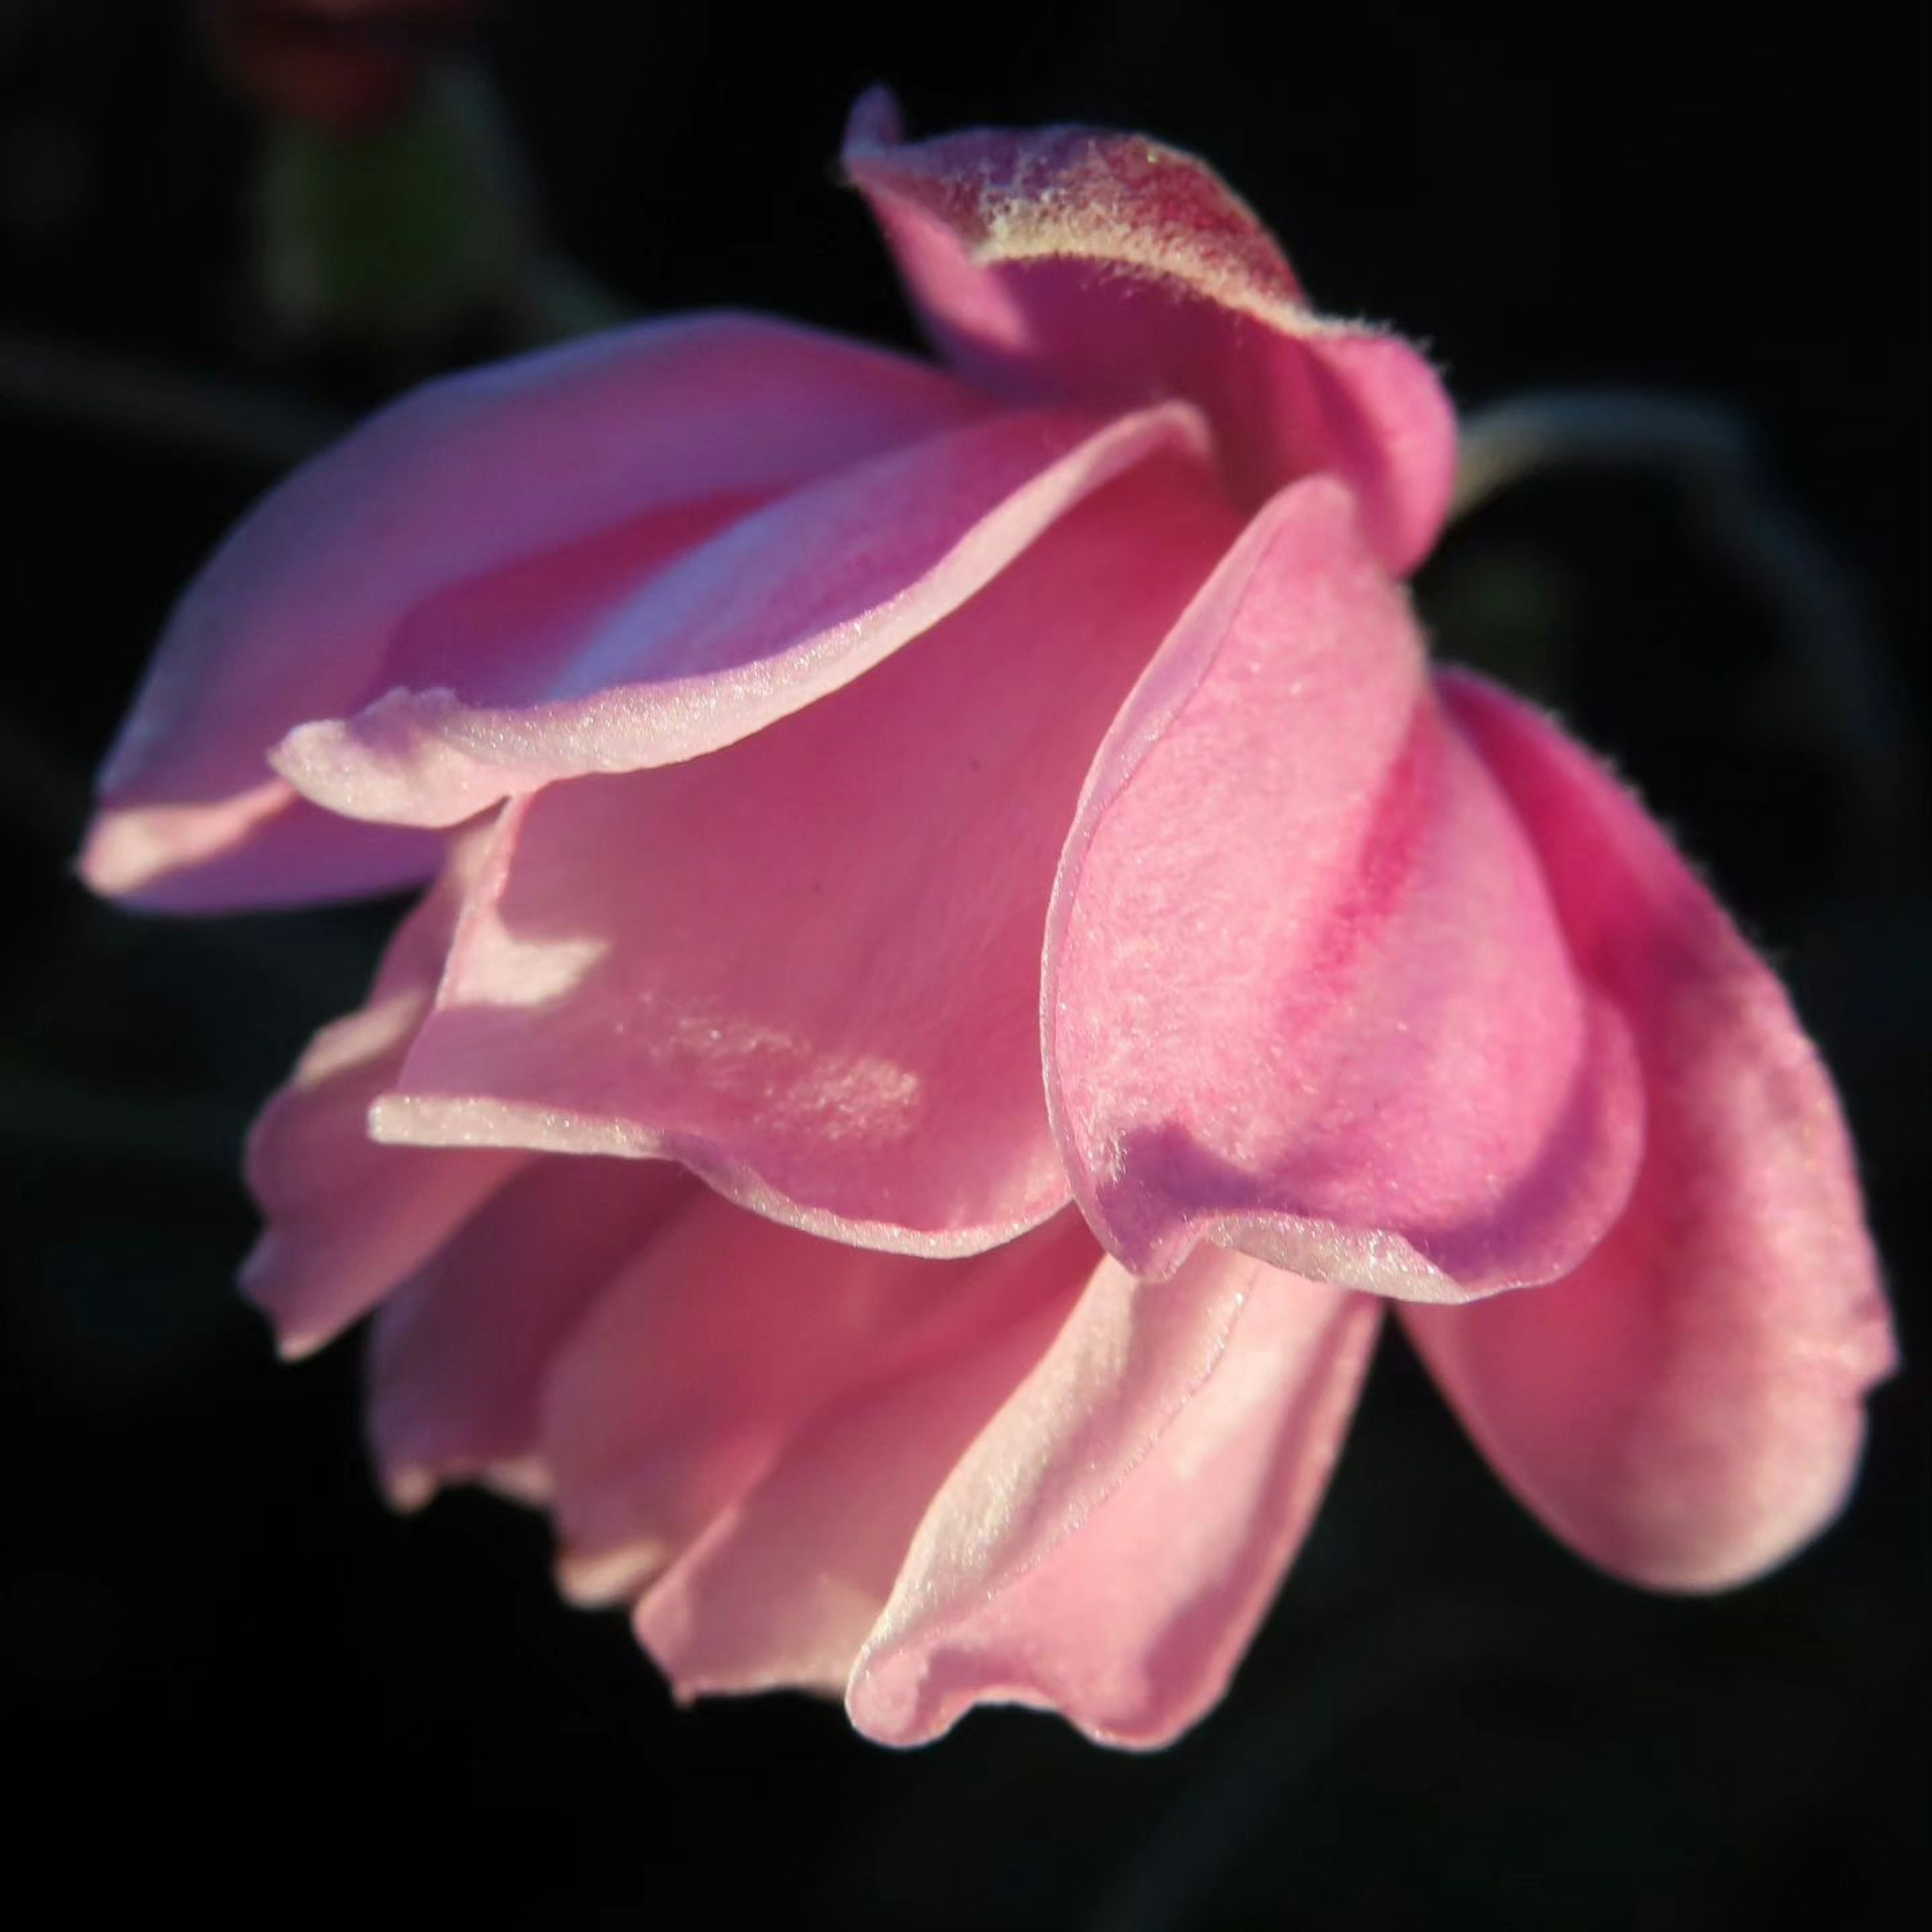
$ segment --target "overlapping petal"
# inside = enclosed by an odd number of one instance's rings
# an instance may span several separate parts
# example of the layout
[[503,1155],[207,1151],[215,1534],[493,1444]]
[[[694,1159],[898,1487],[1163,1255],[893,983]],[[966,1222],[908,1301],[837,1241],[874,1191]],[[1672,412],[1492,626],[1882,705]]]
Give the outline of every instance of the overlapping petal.
[[670,764],[734,744],[847,684],[966,602],[1072,507],[1126,470],[1167,449],[1207,452],[1204,425],[1186,406],[1168,404],[1111,420],[1066,410],[1006,412],[836,472],[736,522],[590,623],[572,626],[562,655],[513,693],[464,664],[463,688],[397,689],[352,720],[302,726],[275,748],[276,768],[315,802],[358,817],[427,824],[452,824],[500,800],[562,779]]
[[1780,988],[1632,796],[1546,720],[1494,688],[1460,674],[1443,681],[1450,711],[1478,747],[1534,839],[1582,969],[1627,1012],[1642,1055],[1649,1121],[1642,1172],[1629,1208],[1599,1247],[1562,1282],[1462,1309],[1406,1311],[1425,1359],[1498,1472],[1558,1535],[1606,1569],[1652,1587],[1704,1590],[1735,1584],[1780,1561],[1837,1514],[1863,1443],[1863,1395],[1893,1366],[1893,1344],[1846,1132],[1829,1082]]
[[1019,1702],[1054,1708],[1099,1740],[1145,1747],[1168,1742],[1217,1701],[1312,1521],[1353,1411],[1381,1313],[1376,1300],[1286,1276],[1246,1257],[1208,1249],[1165,1282],[1136,1282],[1113,1262],[1103,1262],[1046,1356],[947,1476],[922,1520],[890,1600],[854,1671],[848,1706],[859,1729],[896,1744],[928,1742],[978,1702]]
[[684,545],[752,505],[826,472],[973,420],[987,405],[961,386],[920,364],[773,321],[721,315],[652,323],[447,379],[415,392],[280,485],[237,528],[184,597],[101,778],[101,808],[81,864],[96,889],[173,910],[294,899],[388,887],[434,871],[433,846],[314,812],[266,767],[267,751],[297,724],[351,715],[406,676],[521,691],[545,668],[553,639],[512,632],[501,649],[472,660],[466,628],[444,627],[437,650],[424,634],[392,664],[404,626],[420,606],[474,579],[550,572],[568,604],[620,584],[632,590]]
[[271,1100],[251,1130],[246,1160],[250,1185],[268,1225],[242,1271],[243,1288],[273,1320],[286,1354],[302,1355],[324,1345],[428,1259],[485,1200],[529,1161],[516,1149],[459,1147],[395,1150],[375,1146],[367,1132],[369,1106],[393,1081],[430,1003],[482,844],[471,834],[460,838],[440,881],[398,929],[364,1007],[324,1028],[305,1050],[286,1085]]
[[1049,1096],[1077,1197],[1108,1246],[1138,1274],[1165,1274],[1204,1236],[1235,1245],[1296,1274],[1405,1298],[1442,1300],[1561,1274],[1600,1236],[1628,1196],[1641,1142],[1641,1100],[1622,1018],[1574,973],[1534,853],[1489,772],[1430,698],[1420,638],[1405,602],[1366,550],[1341,488],[1314,478],[1287,490],[1259,515],[1168,640],[1100,752],[1067,844],[1048,932],[1045,1019]]
[[1414,347],[1382,330],[1317,316],[1271,236],[1219,178],[1196,158],[1142,136],[1077,128],[964,132],[903,145],[890,98],[875,91],[856,108],[843,156],[848,175],[872,202],[915,302],[948,358],[974,382],[1006,395],[1138,400],[1150,395],[1185,396],[1207,410],[1232,484],[1253,506],[1292,479],[1318,472],[1336,475],[1358,496],[1372,549],[1388,569],[1410,569],[1429,550],[1445,516],[1455,469],[1454,413],[1432,370]]
[[[541,1430],[542,1391],[554,1358],[580,1318],[700,1190],[684,1171],[668,1162],[538,1157],[527,1160],[377,1311],[369,1342],[369,1430],[387,1492],[399,1508],[419,1507],[443,1482],[478,1478],[532,1502],[548,1500],[554,1486]],[[373,1149],[374,1157],[406,1164],[426,1157],[422,1150]],[[638,1365],[623,1360],[609,1365],[614,1376],[633,1376]]]
[[1146,462],[1071,512],[968,604],[863,678],[739,745],[674,767],[557,786],[506,808],[430,1016],[374,1124],[384,1139],[674,1156],[736,1201],[815,1232],[927,1255],[972,1252],[1040,1222],[1067,1200],[1067,1184],[1042,1094],[1038,1027],[1040,957],[1054,869],[1088,760],[1136,672],[1236,530],[1234,517],[1198,463],[1174,457]]

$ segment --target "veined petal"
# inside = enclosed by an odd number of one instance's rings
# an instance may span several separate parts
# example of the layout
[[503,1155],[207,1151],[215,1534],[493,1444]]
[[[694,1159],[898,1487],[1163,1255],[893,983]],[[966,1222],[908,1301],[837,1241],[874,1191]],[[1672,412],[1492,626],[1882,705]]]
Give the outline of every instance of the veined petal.
[[1408,1311],[1411,1331],[1432,1370],[1498,1473],[1556,1534],[1604,1568],[1652,1588],[1711,1589],[1738,1583],[1784,1558],[1836,1516],[1855,1473],[1863,1440],[1863,1396],[1895,1365],[1894,1348],[1845,1130],[1829,1081],[1778,983],[1640,806],[1595,761],[1527,706],[1472,677],[1444,677],[1444,701],[1492,770],[1535,843],[1582,969],[1628,1012],[1641,1054],[1648,1096],[1646,1157],[1630,1205],[1601,1244],[1564,1281],[1462,1310]]
[[958,1464],[922,1520],[889,1601],[854,1669],[847,1705],[856,1727],[884,1742],[929,1742],[976,1703],[1021,1703],[1054,1708],[1099,1741],[1145,1747],[1165,1744],[1206,1713],[1222,1694],[1313,1520],[1353,1410],[1381,1314],[1376,1300],[1288,1276],[1246,1257],[1204,1250],[1169,1281],[1137,1283],[1113,1262],[1104,1262],[1046,1354]]
[[471,834],[458,841],[443,876],[398,929],[365,1006],[322,1028],[304,1052],[286,1084],[272,1098],[250,1130],[246,1159],[249,1184],[268,1225],[242,1270],[242,1288],[274,1322],[285,1354],[300,1357],[320,1347],[359,1317],[434,1253],[458,1226],[530,1159],[521,1151],[493,1148],[383,1148],[370,1140],[367,1120],[371,1102],[392,1084],[430,1004],[482,843]]
[[[499,800],[560,779],[675,764],[738,742],[850,682],[969,599],[1070,508],[1130,466],[1168,448],[1206,452],[1205,429],[1191,409],[1172,404],[1109,422],[1068,410],[1006,412],[839,472],[738,520],[590,622],[575,618],[542,658],[542,674],[513,692],[464,655],[449,654],[460,688],[396,689],[352,719],[302,725],[274,749],[276,769],[316,802],[353,817],[422,824],[452,824]],[[527,641],[520,644],[519,672],[532,668]]]
[[[539,1156],[511,1177],[376,1312],[369,1345],[369,1430],[387,1492],[398,1508],[418,1507],[446,1481],[478,1478],[532,1502],[545,1500],[553,1488],[540,1428],[542,1388],[554,1354],[587,1310],[701,1189],[671,1163]],[[391,1160],[423,1159],[421,1150],[382,1150]],[[638,1365],[616,1363],[614,1374],[634,1373]]]
[[[320,821],[266,766],[267,751],[298,724],[352,715],[407,675],[457,674],[421,648],[390,664],[406,619],[428,599],[568,547],[590,544],[572,563],[598,582],[616,574],[634,587],[704,528],[808,478],[972,418],[986,406],[960,386],[917,364],[770,321],[718,315],[646,325],[457,376],[418,389],[284,482],[238,527],[181,601],[134,708],[101,774],[102,806],[81,865],[90,884],[160,906],[209,908],[388,887],[400,874],[397,836]],[[542,668],[522,664],[514,641],[492,651],[478,674],[516,685]]]
[[1449,1300],[1563,1274],[1602,1235],[1629,1195],[1641,1141],[1641,1094],[1622,1018],[1576,976],[1534,850],[1492,777],[1430,696],[1420,637],[1406,602],[1361,541],[1346,491],[1322,478],[1291,487],[1263,511],[1167,640],[1096,758],[1062,862],[1048,935],[1044,1025],[1050,1103],[1077,1197],[1105,1244],[1138,1274],[1166,1274],[1205,1235],[1312,1278],[1404,1298]]
[[1359,496],[1372,548],[1389,569],[1410,569],[1429,550],[1446,514],[1455,464],[1454,412],[1427,362],[1413,347],[1379,329],[1317,316],[1267,230],[1203,162],[1144,137],[1077,128],[968,131],[903,145],[890,97],[875,90],[856,106],[843,155],[848,175],[872,205],[914,301],[947,357],[973,381],[1019,398],[1134,400],[1165,394],[1190,398],[1208,413],[1233,487],[1256,505],[1287,482],[1319,471],[1336,475]]
[[817,1234],[926,1255],[968,1252],[1010,1238],[1065,1204],[1068,1186],[1042,1094],[1038,1027],[1040,956],[1054,868],[1088,758],[1142,664],[1236,530],[1235,518],[1197,463],[1172,456],[1143,464],[1072,512],[970,602],[868,676],[739,745],[677,766],[556,786],[506,807],[430,1017],[374,1124],[385,1140],[674,1156],[740,1203]]

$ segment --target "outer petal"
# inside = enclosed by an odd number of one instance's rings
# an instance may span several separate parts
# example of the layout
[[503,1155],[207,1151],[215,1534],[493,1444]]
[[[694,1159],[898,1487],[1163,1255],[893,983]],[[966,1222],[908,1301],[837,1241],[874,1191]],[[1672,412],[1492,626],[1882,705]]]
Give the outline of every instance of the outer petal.
[[1376,554],[1390,569],[1407,570],[1428,551],[1445,515],[1455,466],[1454,414],[1427,363],[1411,346],[1375,328],[1316,316],[1275,242],[1250,212],[1202,161],[1142,137],[1068,127],[1025,133],[981,130],[902,146],[890,98],[874,92],[854,110],[844,162],[880,220],[911,292],[943,349],[970,379],[1015,395],[1125,398],[1179,394],[1208,410],[1235,488],[1256,504],[1283,483],[1318,470],[1336,474],[1359,494]]
[[[838,1694],[892,1587],[915,1528],[949,1472],[1036,1363],[1066,1318],[1096,1256],[1076,1216],[1067,1216],[1004,1248],[964,1262],[934,1263],[881,1256],[868,1267],[850,1250],[829,1249],[832,1269],[854,1280],[873,1282],[874,1336],[843,1318],[856,1306],[848,1288],[835,1295],[845,1349],[835,1377],[822,1378],[810,1409],[799,1406],[754,1482],[741,1466],[734,1496],[680,1561],[641,1599],[635,1618],[639,1636],[670,1676],[680,1696],[795,1686]],[[772,1360],[763,1366],[796,1387],[796,1373]]]
[[1070,516],[963,609],[864,679],[738,746],[674,768],[557,786],[508,808],[430,1018],[374,1125],[385,1139],[674,1156],[736,1201],[814,1232],[928,1255],[969,1252],[1008,1238],[1063,1205],[1068,1187],[1041,1092],[1038,1028],[1040,953],[1054,867],[1088,756],[1138,667],[1234,532],[1234,517],[1198,466],[1172,458],[1128,475]]
[[1149,1747],[1168,1742],[1217,1702],[1311,1523],[1352,1414],[1380,1314],[1376,1300],[1285,1276],[1246,1258],[1208,1251],[1165,1283],[1136,1283],[1114,1263],[1104,1263],[1050,1351],[956,1467],[920,1524],[892,1596],[854,1672],[848,1704],[856,1726],[884,1742],[912,1744],[937,1737],[976,1702],[1018,1702],[1053,1708],[1100,1741]]
[[367,1131],[369,1105],[392,1082],[431,1001],[464,890],[481,847],[472,837],[462,841],[443,878],[398,928],[365,1006],[321,1030],[252,1128],[246,1157],[249,1183],[268,1226],[242,1268],[242,1287],[274,1322],[285,1354],[299,1357],[319,1348],[364,1312],[431,1255],[468,1216],[530,1158],[516,1150],[462,1148],[396,1150],[376,1146]]
[[[855,1249],[800,1234],[704,1195],[618,1278],[571,1337],[547,1384],[544,1457],[555,1474],[566,1589],[590,1601],[632,1594],[724,1516],[743,1517],[742,1502],[830,1413],[976,1354],[1038,1306],[1054,1303],[1091,1263],[1091,1238],[1071,1215],[986,1257],[946,1263]],[[878,1520],[880,1494],[905,1479],[904,1456],[856,1478],[868,1520]],[[828,1533],[823,1510],[797,1514],[788,1532],[799,1550],[815,1546],[828,1568]],[[801,1604],[776,1597],[766,1614],[797,1630],[811,1616]],[[871,1606],[875,1612],[910,1526],[908,1520]],[[912,1505],[914,1517],[938,1476]]]
[[850,682],[970,598],[1070,506],[1162,448],[1205,448],[1204,428],[1191,410],[1172,404],[1110,422],[1070,410],[1008,412],[842,471],[734,524],[630,597],[554,630],[559,646],[534,654],[519,626],[518,686],[452,650],[440,669],[463,688],[394,691],[353,720],[303,725],[276,748],[275,766],[316,802],[353,817],[448,825],[500,800],[561,778],[673,764],[736,742]]
[[1445,701],[1502,782],[1537,845],[1582,968],[1629,1012],[1642,1053],[1650,1100],[1646,1159],[1631,1205],[1607,1238],[1567,1280],[1464,1310],[1408,1311],[1411,1329],[1430,1366],[1499,1473],[1556,1534],[1606,1569],[1650,1587],[1706,1590],[1736,1583],[1781,1560],[1835,1516],[1853,1476],[1863,1437],[1862,1395],[1894,1366],[1894,1352],[1846,1133],[1829,1082],[1779,986],[1630,795],[1545,720],[1497,690],[1461,675],[1444,679]]
[[[553,1356],[582,1315],[699,1189],[688,1175],[668,1163],[554,1157],[536,1159],[508,1181],[377,1312],[370,1345],[369,1429],[389,1496],[399,1508],[418,1507],[446,1480],[481,1477],[527,1501],[542,1501],[552,1487],[540,1437],[541,1390]],[[390,1160],[422,1160],[418,1150],[385,1150]]]
[[[303,807],[263,764],[268,748],[298,723],[350,714],[399,680],[388,660],[405,619],[427,599],[566,546],[590,545],[580,562],[593,580],[627,574],[633,586],[710,521],[824,472],[963,422],[984,408],[958,386],[916,364],[767,321],[716,316],[650,325],[477,370],[418,389],[286,481],[239,525],[183,599],[102,777],[103,806],[81,864],[95,887],[170,907],[206,907],[385,887],[433,869],[424,844],[325,821]],[[518,671],[514,650],[488,667],[493,676]],[[414,676],[430,669],[418,650],[404,668]]]
[[1444,1300],[1564,1273],[1603,1233],[1628,1196],[1641,1136],[1640,1092],[1622,1021],[1575,976],[1533,850],[1484,766],[1430,698],[1414,621],[1358,535],[1347,494],[1331,481],[1311,478],[1273,502],[1182,620],[1124,710],[1096,761],[1061,866],[1048,934],[1045,1024],[1050,1099],[1077,1196],[1105,1243],[1138,1274],[1168,1272],[1204,1234],[1314,1278],[1405,1297]]

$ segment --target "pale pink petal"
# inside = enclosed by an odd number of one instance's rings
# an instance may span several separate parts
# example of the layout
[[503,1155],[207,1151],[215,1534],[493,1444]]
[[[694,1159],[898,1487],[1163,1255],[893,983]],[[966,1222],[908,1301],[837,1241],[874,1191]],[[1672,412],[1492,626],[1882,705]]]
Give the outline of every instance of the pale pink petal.
[[1184,396],[1210,416],[1233,486],[1256,504],[1286,482],[1322,470],[1340,476],[1360,498],[1372,544],[1386,567],[1406,571],[1428,552],[1446,513],[1455,464],[1454,413],[1427,362],[1410,346],[1376,328],[1316,315],[1277,246],[1253,214],[1202,162],[1144,137],[1074,128],[965,132],[903,146],[890,98],[875,92],[854,110],[844,166],[878,215],[911,292],[942,350],[970,380],[1016,398],[1092,400]]
[[1648,1088],[1648,1142],[1637,1191],[1622,1220],[1571,1276],[1550,1286],[1454,1310],[1410,1310],[1411,1330],[1428,1364],[1500,1474],[1559,1536],[1604,1568],[1648,1587],[1705,1590],[1736,1584],[1783,1559],[1837,1515],[1856,1471],[1863,1437],[1863,1394],[1894,1366],[1894,1347],[1845,1130],[1829,1081],[1780,986],[1633,798],[1593,760],[1525,705],[1460,674],[1443,680],[1445,702],[1496,773],[1537,844],[1582,969],[1630,1016]]
[[365,1006],[321,1030],[253,1126],[247,1150],[248,1180],[268,1226],[242,1268],[242,1288],[274,1322],[285,1354],[299,1357],[320,1346],[361,1316],[422,1262],[530,1156],[518,1151],[489,1148],[388,1149],[370,1140],[367,1124],[370,1103],[391,1084],[430,1004],[465,888],[482,847],[473,835],[460,841],[443,878],[398,928]]
[[1347,493],[1328,479],[1310,479],[1273,501],[1176,627],[1100,750],[1064,855],[1048,934],[1045,1021],[1049,1095],[1076,1196],[1105,1243],[1138,1274],[1163,1275],[1207,1236],[1310,1277],[1409,1298],[1450,1300],[1564,1273],[1600,1237],[1628,1197],[1641,1143],[1641,1094],[1622,1020],[1575,974],[1534,850],[1492,778],[1431,698],[1414,620],[1358,535]]
[[[538,1158],[506,1182],[376,1313],[369,1346],[369,1428],[388,1493],[399,1508],[417,1507],[446,1480],[480,1477],[529,1501],[544,1500],[551,1489],[540,1436],[541,1390],[553,1356],[580,1316],[636,1258],[662,1225],[698,1190],[698,1183],[669,1163],[554,1156]],[[620,1376],[634,1373],[634,1364],[608,1365]],[[390,1157],[407,1161],[416,1150],[393,1150]]]
[[[102,814],[82,863],[90,884],[170,905],[254,902],[388,886],[397,879],[396,838],[274,810],[266,753],[296,724],[352,714],[406,676],[448,683],[465,660],[466,639],[452,634],[447,654],[416,648],[390,665],[405,620],[428,599],[567,546],[592,544],[572,562],[601,586],[627,572],[633,588],[699,530],[811,477],[967,420],[985,407],[957,384],[915,364],[775,322],[726,315],[654,323],[463,374],[418,389],[286,481],[238,527],[184,596],[101,778]],[[507,652],[492,644],[476,674],[520,689],[529,676],[513,638]],[[200,884],[166,885],[166,874],[206,868]],[[262,852],[243,861],[235,849],[245,842]]]
[[683,1507],[656,1509],[668,1532],[651,1553],[665,1554],[706,1516],[704,1532],[640,1600],[636,1628],[682,1696],[795,1685],[837,1694],[891,1591],[914,1529],[950,1471],[1037,1361],[1066,1319],[1097,1257],[1090,1236],[1071,1214],[1000,1250],[962,1262],[860,1254],[775,1228],[759,1238],[773,1258],[796,1253],[800,1292],[825,1297],[834,1330],[830,1342],[812,1334],[808,1314],[779,1314],[772,1276],[764,1274],[760,1318],[737,1321],[738,1361],[724,1370],[715,1342],[700,1340],[701,1370],[681,1403],[680,1431],[632,1474],[639,1500],[652,1483]]
[[968,1252],[1010,1238],[1064,1204],[1068,1185],[1047,1118],[1039,1059],[1039,964],[1052,874],[1088,758],[1138,669],[1235,530],[1234,518],[1196,465],[1172,456],[1144,464],[1073,511],[964,608],[860,680],[737,746],[684,765],[557,786],[508,806],[431,1014],[374,1126],[384,1139],[675,1156],[740,1203],[814,1232],[925,1255]]
[[[556,779],[674,764],[737,742],[848,683],[966,602],[1068,509],[1126,469],[1168,448],[1206,451],[1204,426],[1188,407],[1172,404],[1109,422],[1075,410],[1009,411],[842,470],[736,521],[588,622],[578,614],[532,650],[529,620],[512,615],[509,649],[478,660],[448,650],[442,688],[394,689],[354,718],[302,725],[274,749],[276,769],[317,803],[358,818],[443,826]],[[512,657],[524,681],[514,689],[491,666]],[[452,628],[459,640],[472,635],[468,613]]]
[[1246,1257],[1207,1250],[1167,1282],[1138,1283],[1111,1260],[1102,1265],[1051,1349],[947,1478],[919,1528],[892,1594],[854,1671],[848,1702],[855,1725],[884,1742],[908,1745],[938,1737],[974,1704],[1016,1702],[1054,1708],[1098,1740],[1145,1747],[1168,1743],[1217,1702],[1312,1521],[1355,1403],[1381,1312],[1378,1300],[1284,1275]]

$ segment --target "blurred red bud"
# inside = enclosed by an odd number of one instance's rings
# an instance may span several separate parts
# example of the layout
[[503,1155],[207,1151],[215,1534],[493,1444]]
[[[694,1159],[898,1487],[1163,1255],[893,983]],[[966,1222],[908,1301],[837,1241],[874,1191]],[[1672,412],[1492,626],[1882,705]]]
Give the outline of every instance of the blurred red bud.
[[412,100],[426,68],[462,40],[478,10],[479,0],[197,0],[202,31],[218,62],[232,83],[263,113],[346,133],[367,131],[393,119]]

